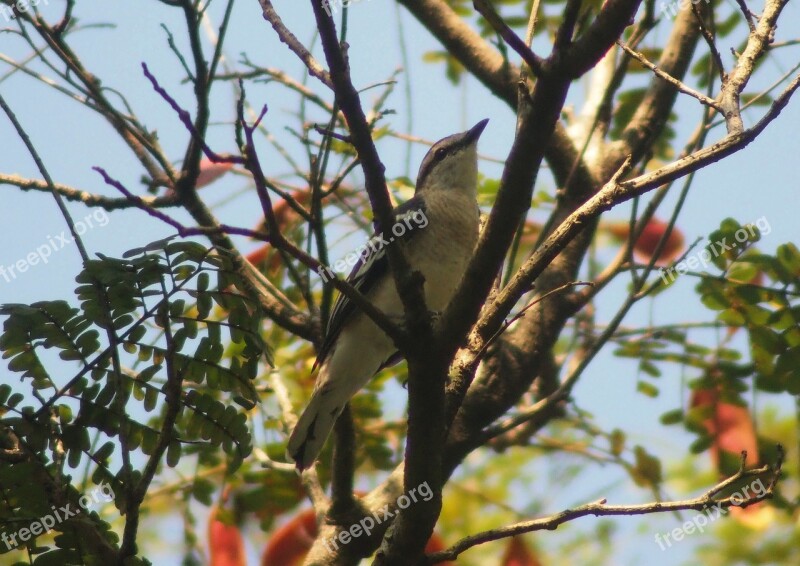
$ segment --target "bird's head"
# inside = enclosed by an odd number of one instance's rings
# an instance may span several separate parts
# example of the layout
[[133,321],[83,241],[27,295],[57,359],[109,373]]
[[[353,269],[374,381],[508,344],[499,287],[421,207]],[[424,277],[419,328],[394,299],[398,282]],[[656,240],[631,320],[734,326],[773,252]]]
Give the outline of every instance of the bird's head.
[[467,131],[449,136],[435,143],[426,155],[420,167],[417,180],[416,193],[421,194],[434,190],[465,190],[475,192],[477,183],[477,141],[489,120],[485,118]]

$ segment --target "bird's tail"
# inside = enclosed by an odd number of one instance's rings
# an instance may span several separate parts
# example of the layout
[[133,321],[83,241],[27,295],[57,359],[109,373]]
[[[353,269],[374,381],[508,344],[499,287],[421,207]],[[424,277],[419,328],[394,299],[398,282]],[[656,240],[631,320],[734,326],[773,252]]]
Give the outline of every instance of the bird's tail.
[[287,454],[295,463],[299,471],[308,468],[315,461],[331,431],[337,418],[344,408],[344,403],[324,387],[315,390],[306,408],[297,423],[290,437],[287,447]]

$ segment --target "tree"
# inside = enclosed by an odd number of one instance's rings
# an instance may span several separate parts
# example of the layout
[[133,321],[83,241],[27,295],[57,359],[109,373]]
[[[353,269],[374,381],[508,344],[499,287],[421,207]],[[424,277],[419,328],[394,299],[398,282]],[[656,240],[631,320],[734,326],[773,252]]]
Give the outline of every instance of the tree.
[[[766,219],[724,220],[704,247],[685,246],[677,224],[696,173],[744,149],[777,119],[800,84],[796,61],[785,75],[762,63],[794,52],[783,0],[766,0],[759,16],[743,3],[642,3],[632,0],[497,3],[432,0],[397,0],[441,47],[425,56],[456,84],[471,80],[505,104],[518,122],[499,177],[481,179],[486,220],[466,277],[445,312],[434,318],[422,308],[420,280],[408,269],[401,244],[386,249],[407,313],[402,325],[385,317],[341,278],[324,277],[337,234],[392,225],[391,201],[408,196],[412,183],[405,174],[387,178],[380,145],[393,137],[415,142],[389,119],[396,76],[375,86],[382,91],[369,109],[354,61],[366,51],[349,19],[368,3],[313,1],[300,12],[315,22],[314,40],[302,41],[269,0],[260,0],[259,34],[273,33],[305,67],[303,74],[255,62],[254,46],[233,63],[225,46],[245,35],[233,4],[174,0],[146,3],[166,19],[161,60],[145,60],[137,78],[153,95],[117,90],[115,73],[100,75],[82,38],[96,27],[91,14],[69,0],[61,13],[46,3],[3,3],[17,52],[2,59],[9,79],[42,82],[112,127],[103,133],[136,161],[136,173],[121,175],[116,160],[91,156],[101,190],[58,183],[4,93],[0,105],[39,173],[32,176],[1,173],[0,184],[53,196],[81,257],[76,306],[62,300],[7,304],[0,348],[8,360],[8,383],[0,385],[0,480],[3,553],[21,545],[31,563],[147,563],[144,518],[178,512],[184,523],[185,562],[201,563],[206,542],[196,533],[196,501],[213,507],[208,530],[211,563],[241,563],[243,540],[235,525],[259,520],[266,531],[282,516],[293,517],[272,538],[266,556],[322,564],[351,564],[374,553],[376,565],[500,559],[504,564],[538,561],[520,534],[553,528],[583,516],[637,515],[694,509],[694,519],[656,543],[670,546],[732,506],[743,523],[766,509],[788,526],[798,507],[795,482],[779,482],[785,444],[798,430],[787,414],[757,438],[753,421],[771,418],[755,411],[747,395],[760,391],[789,401],[798,391],[800,251],[790,242],[769,253],[757,244],[770,225]],[[383,371],[343,414],[319,465],[298,478],[283,454],[287,434],[312,386],[311,366],[336,292],[344,293],[393,336],[407,363],[399,369]],[[687,374],[691,404],[664,407],[664,426],[683,424],[694,436],[693,452],[709,451],[722,480],[704,484],[701,496],[665,501],[662,465],[651,446],[630,445],[631,430],[604,430],[581,408],[572,391],[607,352],[635,360],[636,389],[646,396],[658,396],[657,376]],[[535,494],[526,494],[527,517],[488,513],[464,498],[465,515],[455,517],[442,493],[460,480],[478,482],[490,502],[519,496],[510,480],[547,454],[573,454],[582,470],[595,463],[615,464],[657,501],[633,505],[608,504],[605,498],[542,518]],[[83,238],[90,222],[70,202],[116,216],[126,209],[170,227],[171,237],[139,242],[120,257],[90,255]],[[695,294],[714,313],[705,324],[622,326],[626,317],[641,301],[664,302],[686,279],[696,281]],[[200,189],[234,173],[246,180],[245,204],[264,215],[256,229],[227,221]],[[797,556],[797,545],[788,540],[766,549],[749,545],[750,561]],[[391,376],[407,383],[408,418],[392,419]],[[270,123],[290,93],[297,98],[296,119],[281,135]],[[50,241],[15,264],[14,278],[60,249]],[[597,309],[615,283],[628,285],[624,299],[605,321]],[[595,254],[612,236],[623,240],[616,257],[601,266]],[[133,109],[148,105],[165,109],[157,131]],[[604,213],[632,201],[627,225],[612,224]],[[677,121],[700,115],[689,139],[677,140]],[[91,513],[92,494],[114,503],[115,513]],[[748,335],[749,353],[736,350],[736,329]],[[297,507],[307,495],[319,522]],[[718,557],[730,551],[731,537],[716,542]],[[236,109],[216,133],[221,108]],[[178,502],[167,509],[156,498],[166,492]],[[721,340],[697,331],[729,329]],[[182,77],[172,81],[165,53]],[[573,552],[565,542],[554,561]],[[455,540],[443,545],[439,530]],[[227,83],[233,95],[218,96]]]

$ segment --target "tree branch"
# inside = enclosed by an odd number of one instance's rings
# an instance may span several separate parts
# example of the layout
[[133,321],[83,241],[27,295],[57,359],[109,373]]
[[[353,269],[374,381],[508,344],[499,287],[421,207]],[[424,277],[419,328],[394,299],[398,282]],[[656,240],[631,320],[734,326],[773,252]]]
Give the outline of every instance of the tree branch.
[[[657,77],[653,77],[641,102],[626,128],[617,141],[610,142],[605,157],[607,168],[612,171],[616,170],[628,155],[633,155],[633,162],[637,163],[647,152],[663,130],[677,97],[677,91],[674,86]],[[658,68],[680,81],[687,73],[698,43],[700,34],[694,15],[688,10],[680,10],[657,64]],[[703,11],[706,5],[702,4]]]
[[532,50],[503,20],[487,0],[474,0],[473,4],[476,9],[515,52],[519,54],[531,70],[534,76],[538,76],[542,70],[543,60],[535,54]]
[[656,76],[673,85],[680,91],[698,100],[703,104],[716,110],[722,112],[722,107],[718,102],[693,89],[679,80],[673,77],[660,69],[646,58],[643,54],[632,49],[624,42],[620,40],[616,42],[623,50],[653,72]]
[[[779,457],[774,466],[765,466],[757,469],[745,470],[743,465],[737,473],[714,486],[698,497],[690,499],[670,502],[659,502],[635,505],[607,505],[605,498],[543,518],[520,522],[509,526],[485,531],[462,539],[446,550],[428,556],[428,564],[434,564],[449,560],[454,560],[465,551],[480,544],[539,530],[554,530],[560,525],[587,515],[602,516],[631,516],[687,510],[705,511],[712,505],[718,509],[727,509],[734,506],[743,508],[773,497],[775,485],[781,474],[783,453],[779,446]],[[763,493],[754,496],[741,497],[738,493],[719,499],[712,498],[717,494],[741,479],[760,476],[764,474],[771,474],[770,483]]]
[[281,41],[287,45],[291,51],[295,53],[301,61],[305,64],[311,75],[317,78],[329,88],[334,89],[333,83],[329,74],[289,29],[283,24],[282,20],[275,10],[270,0],[259,0],[263,13],[264,19],[268,21],[275,31]]
[[768,111],[755,126],[741,133],[728,135],[723,140],[651,172],[623,182],[613,178],[596,194],[577,210],[560,226],[551,235],[533,254],[520,269],[507,287],[500,292],[494,305],[479,321],[478,328],[495,328],[536,278],[565,246],[572,237],[582,230],[585,223],[621,203],[640,195],[665,183],[679,178],[741,150],[756,138],[781,112],[800,85],[800,74],[773,103]]
[[[53,183],[52,190],[63,196],[66,200],[82,203],[89,207],[97,207],[110,211],[131,208],[138,206],[126,198],[113,198],[100,195],[58,183]],[[45,180],[24,178],[17,175],[0,173],[0,184],[13,185],[24,191],[31,191],[50,192],[51,188]],[[172,195],[158,197],[139,197],[142,202],[154,209],[179,206],[180,204],[177,198]]]
[[764,11],[755,29],[750,34],[745,49],[739,57],[736,66],[727,76],[723,84],[719,99],[725,117],[728,133],[739,133],[744,129],[740,106],[740,95],[753,73],[756,61],[764,54],[773,39],[778,17],[789,0],[766,0]]

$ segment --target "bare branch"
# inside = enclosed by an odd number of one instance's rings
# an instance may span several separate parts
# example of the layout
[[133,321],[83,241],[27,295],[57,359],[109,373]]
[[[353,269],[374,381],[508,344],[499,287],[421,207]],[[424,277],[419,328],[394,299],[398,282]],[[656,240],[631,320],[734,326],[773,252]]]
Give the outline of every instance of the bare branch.
[[[160,180],[165,177],[172,181],[176,178],[175,171],[162,152],[157,139],[149,134],[136,120],[124,115],[115,108],[108,99],[100,81],[84,67],[80,58],[75,54],[67,43],[64,35],[56,28],[51,27],[40,17],[33,18],[28,13],[20,16],[31,23],[50,48],[67,67],[67,75],[76,79],[81,84],[87,95],[87,99],[94,103],[85,105],[100,113],[112,126],[133,152],[153,180]],[[78,84],[71,79],[72,84]]]
[[738,134],[730,134],[720,141],[651,172],[620,183],[612,178],[605,186],[561,224],[522,266],[508,286],[501,291],[493,307],[484,314],[476,327],[497,329],[502,318],[510,309],[555,256],[564,248],[569,240],[582,230],[585,223],[617,205],[665,183],[698,170],[708,164],[717,161],[742,149],[755,139],[780,113],[796,90],[800,87],[799,75],[773,103],[768,111],[755,126]]
[[[130,208],[137,206],[127,198],[115,198],[107,197],[58,183],[53,183],[52,189],[69,201],[80,202],[90,207],[98,207],[109,211]],[[13,185],[24,191],[31,191],[50,192],[51,188],[45,180],[24,178],[16,175],[0,173],[0,184]],[[160,197],[137,197],[147,206],[153,209],[179,206],[177,199],[172,195]]]
[[308,68],[310,74],[318,79],[329,88],[333,89],[333,83],[329,74],[289,29],[284,24],[282,20],[275,10],[270,0],[259,0],[263,13],[264,19],[268,21],[274,29],[280,40],[288,46]]
[[[269,373],[269,380],[275,394],[281,413],[283,423],[288,427],[294,427],[297,421],[286,385],[280,371],[276,369]],[[315,468],[311,466],[302,474],[301,478],[305,488],[310,497],[316,513],[320,517],[324,516],[330,505]],[[283,470],[288,468],[291,473],[296,473],[293,464],[282,464]]]
[[25,146],[38,169],[42,175],[49,190],[52,195],[61,214],[66,222],[81,257],[84,265],[89,261],[89,257],[80,235],[76,230],[75,224],[66,206],[63,198],[59,192],[55,190],[55,185],[46,168],[39,154],[35,148],[30,138],[19,122],[11,109],[7,104],[4,97],[0,93],[0,107],[5,113]]
[[246,61],[243,63],[252,70],[245,72],[222,74],[216,76],[217,80],[250,79],[262,77],[268,77],[268,80],[273,80],[298,93],[324,110],[329,113],[334,111],[333,106],[326,101],[309,87],[293,78],[287,73],[279,69],[271,67],[261,67]]
[[487,340],[483,344],[481,348],[474,357],[473,364],[477,363],[482,359],[483,355],[496,339],[500,337],[513,323],[525,316],[526,312],[545,299],[553,295],[577,286],[594,286],[593,282],[576,281],[562,285],[543,294],[538,296],[521,309],[513,316],[504,322],[498,331]]
[[[565,523],[587,515],[602,516],[631,516],[688,510],[704,511],[713,505],[718,509],[727,509],[734,506],[743,508],[773,497],[775,483],[781,474],[782,460],[782,449],[779,448],[779,457],[774,466],[766,466],[756,469],[746,470],[742,467],[737,473],[716,485],[698,497],[690,499],[670,502],[658,502],[635,505],[607,505],[605,498],[543,518],[520,522],[509,526],[490,530],[464,538],[448,549],[428,556],[428,564],[434,564],[448,560],[454,560],[465,551],[480,544],[540,530],[553,530]],[[757,477],[770,473],[770,484],[764,492],[753,496],[743,497],[737,493],[721,499],[713,499],[713,496],[741,479]]]
[[514,51],[518,53],[527,64],[535,77],[541,73],[543,60],[534,53],[531,49],[503,20],[487,0],[474,0],[473,4],[478,11],[490,24]]
[[566,51],[572,43],[573,36],[579,13],[582,4],[582,0],[567,0],[564,10],[563,17],[555,34],[555,38],[553,42],[554,51]]
[[559,71],[568,73],[574,78],[578,78],[591,69],[600,60],[628,26],[633,22],[640,0],[607,0],[594,20],[584,32],[572,43],[567,51],[563,53],[564,57],[563,66]]
[[719,98],[720,103],[724,109],[727,128],[729,133],[740,133],[744,128],[741,116],[740,101],[740,95],[747,84],[754,70],[756,61],[765,53],[773,39],[778,17],[789,0],[766,0],[763,15],[759,20],[755,30],[750,33],[746,47],[739,57],[737,64],[724,81]]
[[714,65],[718,70],[720,81],[724,82],[726,76],[725,67],[718,49],[716,43],[714,36],[706,24],[704,17],[704,10],[696,4],[692,4],[691,8],[696,20],[697,25],[701,34],[706,42]]
[[[674,86],[657,77],[653,77],[642,101],[619,139],[610,143],[604,160],[612,170],[616,170],[621,162],[629,155],[633,154],[635,163],[644,155],[663,129],[675,102],[678,93]],[[694,15],[686,9],[679,12],[657,64],[658,68],[680,81],[687,73],[698,43],[700,33]]]
[[155,76],[150,72],[147,64],[143,62],[141,65],[144,74],[151,83],[154,89],[172,108],[191,135],[193,140],[197,140],[201,147],[205,155],[215,163],[228,163],[244,165],[245,161],[242,157],[230,155],[224,156],[216,153],[208,146],[203,138],[202,133],[197,130],[196,126],[192,120],[189,112],[180,107],[175,100],[159,83]]
[[744,0],[736,0],[738,5],[740,8],[751,33],[756,32],[756,27],[754,23],[755,16],[749,9],[746,5]]
[[502,55],[492,48],[443,0],[398,0],[398,2],[407,8],[441,43],[453,55],[481,82],[495,95],[515,109],[517,102],[517,95],[515,84],[520,71],[505,61]]
[[644,66],[652,71],[655,75],[676,87],[680,91],[696,99],[705,105],[722,112],[722,107],[718,102],[693,89],[681,81],[673,77],[660,69],[646,58],[643,54],[632,49],[624,42],[620,40],[616,42],[623,50],[637,60]]
[[[486,42],[443,0],[397,0],[406,7],[429,32],[479,81],[491,92],[516,111],[518,102],[518,92],[517,85],[521,71],[509,62]],[[564,186],[567,178],[578,184],[592,177],[578,150],[570,138],[561,122],[557,122],[545,151],[546,158],[558,181]]]

